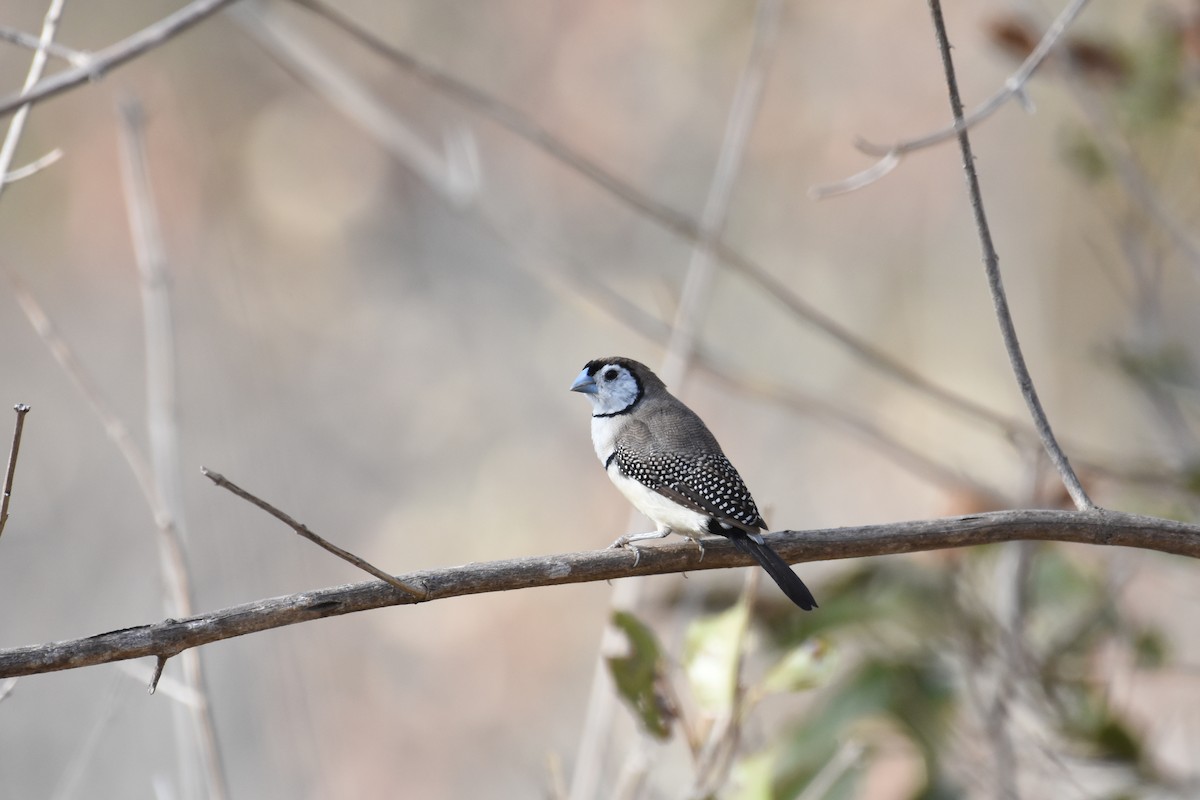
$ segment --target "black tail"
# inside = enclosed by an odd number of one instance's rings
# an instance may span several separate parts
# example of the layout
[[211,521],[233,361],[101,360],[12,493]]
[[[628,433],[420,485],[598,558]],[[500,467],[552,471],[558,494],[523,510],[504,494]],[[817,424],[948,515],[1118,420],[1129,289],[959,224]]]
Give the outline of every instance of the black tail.
[[785,561],[772,549],[766,544],[755,541],[743,532],[738,531],[741,535],[726,534],[737,548],[743,552],[754,557],[789,599],[803,610],[812,610],[818,606],[811,592]]

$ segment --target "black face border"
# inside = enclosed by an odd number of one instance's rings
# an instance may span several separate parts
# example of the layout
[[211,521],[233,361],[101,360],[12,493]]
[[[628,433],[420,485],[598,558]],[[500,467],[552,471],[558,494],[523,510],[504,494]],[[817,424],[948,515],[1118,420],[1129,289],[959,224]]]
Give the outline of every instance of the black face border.
[[600,414],[593,414],[592,418],[609,418],[629,413],[643,398],[645,391],[644,383],[640,375],[640,364],[629,359],[617,357],[602,359],[595,359],[584,365],[588,375],[594,378],[606,367],[613,366],[620,367],[626,370],[634,380],[637,390],[634,399],[625,407],[616,411]]

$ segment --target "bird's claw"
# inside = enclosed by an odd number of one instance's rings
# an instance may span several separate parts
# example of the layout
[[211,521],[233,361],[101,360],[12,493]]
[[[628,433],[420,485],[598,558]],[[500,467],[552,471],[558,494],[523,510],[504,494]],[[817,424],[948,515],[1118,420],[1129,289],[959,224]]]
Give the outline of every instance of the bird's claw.
[[632,543],[629,536],[622,536],[609,545],[608,549],[625,549],[633,552],[635,559],[633,567],[637,567],[640,562],[640,555],[641,549]]

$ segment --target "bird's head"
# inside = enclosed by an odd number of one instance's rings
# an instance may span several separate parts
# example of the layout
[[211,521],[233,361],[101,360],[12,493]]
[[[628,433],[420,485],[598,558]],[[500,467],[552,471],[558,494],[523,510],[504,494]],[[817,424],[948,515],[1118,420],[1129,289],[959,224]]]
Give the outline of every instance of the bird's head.
[[643,398],[648,387],[661,386],[661,382],[645,365],[627,358],[611,357],[592,360],[586,364],[572,385],[570,390],[584,393],[593,405],[593,416],[611,416],[630,410]]

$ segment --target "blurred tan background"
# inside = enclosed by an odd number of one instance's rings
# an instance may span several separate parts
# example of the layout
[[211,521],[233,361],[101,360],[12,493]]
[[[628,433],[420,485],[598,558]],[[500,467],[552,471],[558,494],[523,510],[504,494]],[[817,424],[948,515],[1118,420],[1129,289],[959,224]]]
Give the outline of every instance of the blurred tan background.
[[[142,309],[119,171],[116,101],[132,96],[145,107],[149,164],[169,258],[176,335],[188,556],[197,611],[364,578],[201,477],[201,464],[221,472],[346,547],[393,572],[604,546],[626,529],[629,509],[594,463],[586,403],[566,391],[585,360],[614,353],[661,365],[664,349],[607,312],[588,280],[665,323],[677,306],[692,244],[626,207],[528,142],[423,84],[305,12],[282,2],[266,7],[379,99],[436,153],[466,141],[478,167],[478,192],[458,206],[285,69],[227,12],[100,80],[35,106],[15,164],[62,147],[61,162],[6,189],[0,207],[0,260],[24,280],[140,443],[147,440]],[[594,584],[467,598],[307,624],[204,647],[214,716],[233,797],[530,797],[546,795],[550,759],[570,773],[612,587]],[[899,360],[1000,413],[1024,415],[992,315],[955,146],[915,153],[875,186],[816,203],[806,191],[869,166],[854,137],[885,143],[941,127],[948,119],[945,86],[924,2],[784,3],[761,104],[732,195],[725,240],[799,295]],[[1033,117],[1011,103],[972,133],[981,179],[1016,322],[1051,421],[1075,453],[1118,467],[1188,463],[1196,387],[1185,385],[1182,427],[1171,428],[1114,363],[1118,346],[1197,340],[1197,268],[1113,183],[1088,183],[1070,163],[1074,131],[1089,128],[1078,93],[1111,112],[1116,90],[1047,73],[1030,84]],[[704,206],[733,93],[753,39],[752,2],[353,2],[340,8],[381,38],[518,109],[639,190],[695,219]],[[86,399],[73,387],[10,296],[0,302],[0,402],[30,404],[11,517],[0,543],[0,647],[72,638],[163,618],[153,516]],[[1020,505],[1032,498],[1029,459],[1001,435],[881,376],[734,271],[718,269],[699,340],[719,364],[831,402]],[[693,371],[677,391],[708,421],[776,527],[802,528],[928,517],[974,508],[973,497],[887,457],[873,441]],[[110,666],[24,678],[0,707],[0,797],[169,797],[177,779],[169,698],[145,694],[145,677]],[[964,99],[971,107],[999,88],[1018,62],[995,42],[995,20],[1021,18],[1040,31],[1059,9],[1055,3],[966,0],[946,5]],[[1195,104],[1133,143],[1154,193],[1198,243]],[[1098,554],[1133,569],[1127,600],[1148,614],[1195,607],[1195,565],[1127,551]],[[1073,30],[1129,49],[1148,48],[1158,25],[1196,12],[1188,2],[1093,3]],[[68,3],[58,41],[94,51],[166,14],[164,4]],[[1178,685],[1163,757],[1184,765],[1200,746],[1195,679]],[[1097,501],[1124,510],[1181,513],[1154,491],[1098,480]],[[9,0],[0,25],[36,33],[45,3]],[[1188,613],[1164,620],[1181,661],[1200,659]],[[31,53],[0,46],[3,93],[18,91]],[[840,565],[801,565],[816,594]],[[701,573],[689,583],[738,585],[737,574]],[[680,591],[681,576],[652,578],[650,593]],[[1134,269],[1154,275],[1152,300],[1137,291]]]

